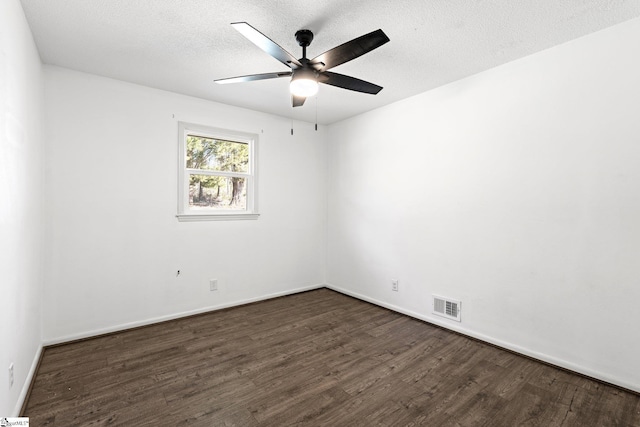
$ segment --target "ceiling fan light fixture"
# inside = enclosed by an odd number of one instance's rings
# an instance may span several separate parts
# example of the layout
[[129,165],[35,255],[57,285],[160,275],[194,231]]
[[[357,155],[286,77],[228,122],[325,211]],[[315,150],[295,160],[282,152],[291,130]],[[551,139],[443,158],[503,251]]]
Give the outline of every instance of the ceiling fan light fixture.
[[290,91],[294,96],[303,97],[308,97],[316,95],[318,91],[318,84],[315,71],[310,70],[300,70],[295,72],[291,80],[290,87]]

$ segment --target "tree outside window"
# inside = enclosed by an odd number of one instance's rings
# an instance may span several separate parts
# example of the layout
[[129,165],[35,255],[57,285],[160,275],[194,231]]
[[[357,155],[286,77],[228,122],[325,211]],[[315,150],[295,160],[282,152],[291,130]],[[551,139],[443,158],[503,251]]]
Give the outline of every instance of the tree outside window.
[[[247,173],[249,164],[249,147],[247,143],[242,143],[215,139],[194,135],[187,135],[186,169]],[[189,178],[189,205],[193,207],[204,207],[224,209],[246,209],[245,177],[235,176],[208,175],[190,173]]]
[[[255,165],[255,142],[258,136],[245,134],[236,134],[202,126],[180,123],[181,167],[180,204],[178,217],[192,215],[197,215],[202,219],[204,215],[231,215],[239,213],[257,215],[255,207],[255,190],[256,186]],[[220,217],[206,219],[221,219]]]

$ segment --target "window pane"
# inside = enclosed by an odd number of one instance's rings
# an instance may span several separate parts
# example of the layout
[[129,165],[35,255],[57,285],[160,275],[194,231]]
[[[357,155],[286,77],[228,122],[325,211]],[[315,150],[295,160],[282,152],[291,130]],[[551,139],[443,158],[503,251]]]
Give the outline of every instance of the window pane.
[[246,210],[246,179],[238,177],[230,177],[189,174],[189,205],[191,209],[221,209]]
[[249,156],[249,145],[245,143],[236,142],[203,137],[195,135],[188,135],[186,139],[186,168],[209,170],[231,172],[248,172]]

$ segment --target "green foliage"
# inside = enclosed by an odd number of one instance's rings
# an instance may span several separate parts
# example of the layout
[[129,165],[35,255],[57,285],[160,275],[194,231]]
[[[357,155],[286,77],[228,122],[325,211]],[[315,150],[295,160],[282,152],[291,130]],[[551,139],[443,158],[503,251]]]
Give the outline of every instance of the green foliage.
[[[249,144],[190,135],[186,139],[187,148],[186,153],[186,168],[228,172],[247,172],[249,165]],[[229,178],[222,176],[190,175],[190,188],[198,188],[198,193],[193,195],[193,202],[202,205],[216,205],[226,202],[230,205],[238,204],[239,198],[239,193],[244,185],[244,178]],[[229,195],[224,201],[220,196]],[[213,198],[215,200],[204,200]]]

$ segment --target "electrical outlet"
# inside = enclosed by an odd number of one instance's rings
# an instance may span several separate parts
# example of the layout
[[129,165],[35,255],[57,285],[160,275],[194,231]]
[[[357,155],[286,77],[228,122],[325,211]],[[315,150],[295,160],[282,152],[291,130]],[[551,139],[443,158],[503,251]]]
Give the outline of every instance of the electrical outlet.
[[14,365],[12,362],[9,366],[9,386],[10,388],[13,386],[14,380]]
[[393,280],[391,281],[392,285],[392,291],[396,291],[397,292],[399,291],[398,284],[398,280]]
[[218,280],[216,279],[210,279],[210,291],[217,291],[218,289]]

